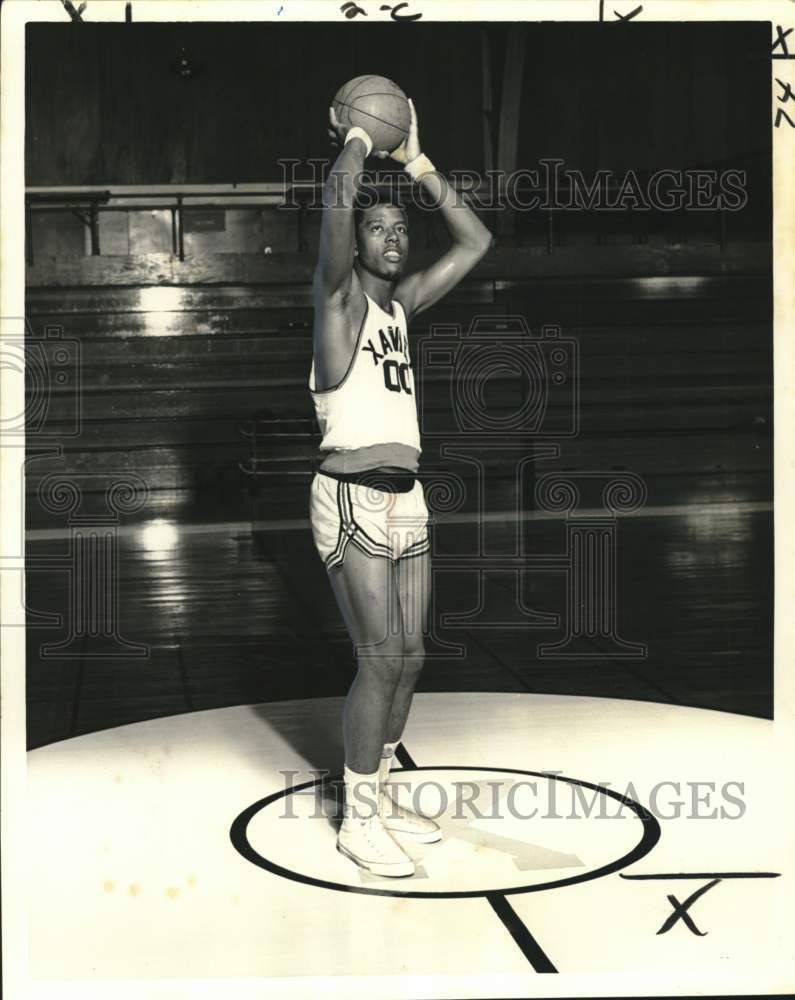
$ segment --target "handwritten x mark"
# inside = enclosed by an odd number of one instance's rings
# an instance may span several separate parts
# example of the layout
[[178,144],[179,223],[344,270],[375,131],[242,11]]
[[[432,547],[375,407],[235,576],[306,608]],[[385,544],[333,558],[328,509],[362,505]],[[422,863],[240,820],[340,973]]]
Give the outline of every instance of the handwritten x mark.
[[614,15],[621,21],[626,21],[630,20],[639,14],[643,9],[642,4],[629,13],[625,15],[620,14],[618,11],[613,11]]
[[87,5],[86,2],[82,2],[78,8],[75,7],[71,0],[62,0],[63,5],[73,22],[82,23],[82,18],[81,16]]
[[694,903],[710,889],[719,883],[722,879],[716,878],[693,893],[682,903],[673,895],[668,893],[667,898],[674,910],[657,932],[658,936],[668,931],[681,919],[692,933],[698,936],[706,936],[707,932],[701,932],[697,927],[687,911]]
[[774,52],[777,47],[781,45],[782,51],[782,56],[774,56],[774,58],[791,58],[786,41],[787,37],[792,33],[794,29],[790,28],[784,31],[780,25],[776,25],[777,38],[772,47],[771,51]]

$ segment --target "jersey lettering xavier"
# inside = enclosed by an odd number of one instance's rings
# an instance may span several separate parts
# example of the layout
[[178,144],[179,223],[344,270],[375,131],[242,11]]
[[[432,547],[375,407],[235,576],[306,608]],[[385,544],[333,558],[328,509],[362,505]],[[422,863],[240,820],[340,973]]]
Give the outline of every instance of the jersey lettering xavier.
[[420,443],[414,379],[409,352],[405,312],[400,302],[392,301],[393,315],[382,309],[366,295],[366,309],[350,367],[339,384],[323,391],[314,389],[314,361],[310,372],[309,385],[322,438],[320,451],[357,449],[377,444],[400,443],[420,451]]

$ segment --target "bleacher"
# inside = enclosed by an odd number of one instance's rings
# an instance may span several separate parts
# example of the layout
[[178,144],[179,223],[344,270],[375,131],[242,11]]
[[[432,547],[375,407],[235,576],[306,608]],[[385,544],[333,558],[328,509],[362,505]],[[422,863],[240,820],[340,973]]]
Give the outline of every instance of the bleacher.
[[[27,489],[32,496],[44,476],[54,473],[92,477],[83,489],[104,491],[107,479],[131,471],[143,477],[151,492],[145,515],[164,510],[209,510],[221,495],[236,509],[255,481],[263,514],[281,517],[304,507],[308,480],[316,463],[318,439],[307,384],[311,355],[311,289],[307,280],[298,283],[196,286],[28,287],[27,318],[34,339],[44,339],[52,328],[78,342],[80,357],[80,435],[73,436],[74,386],[52,383],[46,419],[48,442],[60,444],[61,454],[29,458]],[[476,277],[411,324],[409,345],[419,373],[423,428],[443,428],[452,408],[449,369],[420,366],[422,343],[435,329],[466,341],[472,320],[494,328],[495,343],[501,342],[499,323],[504,316],[522,315],[535,339],[549,323],[574,342],[579,356],[577,435],[555,437],[555,422],[572,403],[566,395],[550,397],[544,424],[534,432],[520,423],[508,433],[531,450],[535,441],[559,440],[560,457],[545,460],[544,469],[630,469],[650,481],[650,503],[692,493],[736,491],[750,499],[770,499],[772,459],[772,340],[769,274],[758,272],[589,278],[548,275],[506,278]],[[534,389],[521,369],[497,371],[485,389],[489,413],[498,423],[520,409]],[[34,501],[27,506],[33,527],[44,514]],[[428,442],[426,457],[432,463],[438,438]]]

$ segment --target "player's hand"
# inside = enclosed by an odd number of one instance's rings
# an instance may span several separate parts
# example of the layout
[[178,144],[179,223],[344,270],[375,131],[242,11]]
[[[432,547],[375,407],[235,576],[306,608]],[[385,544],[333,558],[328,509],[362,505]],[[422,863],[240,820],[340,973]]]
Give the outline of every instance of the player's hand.
[[409,134],[402,144],[396,149],[390,152],[382,151],[374,152],[373,155],[382,158],[390,157],[400,164],[404,165],[419,156],[421,151],[418,133],[417,115],[412,101],[409,97],[408,101],[410,112],[410,127]]
[[329,109],[329,127],[327,131],[333,146],[343,146],[345,141],[346,136],[350,126],[345,125],[339,122],[334,109],[332,105]]

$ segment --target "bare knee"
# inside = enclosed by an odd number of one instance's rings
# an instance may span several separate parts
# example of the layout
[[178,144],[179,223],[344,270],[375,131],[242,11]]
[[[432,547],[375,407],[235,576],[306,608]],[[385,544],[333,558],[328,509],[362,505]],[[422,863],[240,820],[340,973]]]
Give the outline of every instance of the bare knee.
[[400,680],[403,669],[403,654],[402,647],[395,644],[390,644],[386,646],[382,645],[370,649],[363,647],[357,651],[358,670],[369,680],[388,691],[394,691]]
[[423,667],[425,659],[425,649],[422,635],[417,636],[406,636],[404,640],[403,661],[403,667],[404,677],[408,676],[415,678],[419,675]]

